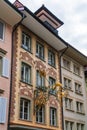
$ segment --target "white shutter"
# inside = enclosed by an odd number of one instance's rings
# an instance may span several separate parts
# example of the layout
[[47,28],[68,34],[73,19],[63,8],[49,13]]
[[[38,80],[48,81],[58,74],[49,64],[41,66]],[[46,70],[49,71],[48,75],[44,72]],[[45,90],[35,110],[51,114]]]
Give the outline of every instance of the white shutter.
[[3,97],[0,97],[0,123],[5,123],[6,117],[6,111],[7,99]]
[[2,76],[7,77],[9,77],[9,60],[7,58],[3,57],[3,61],[2,72]]

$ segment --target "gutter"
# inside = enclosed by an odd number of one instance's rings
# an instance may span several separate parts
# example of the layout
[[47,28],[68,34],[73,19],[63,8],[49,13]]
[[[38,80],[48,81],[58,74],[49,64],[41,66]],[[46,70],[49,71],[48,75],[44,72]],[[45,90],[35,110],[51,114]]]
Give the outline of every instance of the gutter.
[[14,25],[12,32],[12,40],[11,45],[12,43],[11,50],[11,66],[10,79],[10,89],[9,100],[9,104],[8,117],[8,123],[7,130],[10,130],[10,126],[9,128],[10,122],[10,114],[11,104],[12,90],[12,78],[13,74],[12,76],[13,64],[13,55],[14,57],[13,51],[14,37],[14,33],[17,28],[22,22],[26,17],[23,13],[22,16],[22,18],[19,22]]
[[[61,58],[67,50],[69,47],[68,43],[67,46],[64,50],[63,53],[62,51],[59,57],[59,61],[60,73],[59,71],[60,75],[60,81],[62,84],[62,78],[61,65]],[[63,113],[64,115],[63,110],[63,100],[61,95],[61,107],[62,119],[61,117],[62,123],[62,130],[64,130],[64,117]],[[62,93],[62,88],[61,91]]]

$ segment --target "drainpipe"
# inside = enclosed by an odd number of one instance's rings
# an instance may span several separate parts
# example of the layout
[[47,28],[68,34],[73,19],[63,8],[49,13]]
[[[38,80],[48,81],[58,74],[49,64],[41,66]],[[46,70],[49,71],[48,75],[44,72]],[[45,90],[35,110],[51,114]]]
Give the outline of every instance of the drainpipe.
[[12,76],[13,62],[13,54],[14,56],[13,51],[14,38],[14,34],[17,28],[22,22],[26,17],[23,13],[22,19],[18,22],[18,23],[13,26],[12,35],[12,40],[11,44],[12,42],[11,51],[11,67],[10,80],[10,91],[9,100],[9,104],[8,117],[8,125],[7,130],[10,130],[10,126],[9,128],[10,122],[10,116],[11,104],[12,90]]
[[[60,73],[60,81],[62,84],[62,78],[61,65],[61,58],[67,50],[69,47],[68,43],[67,46],[64,50],[63,53],[62,51],[59,57],[59,61]],[[63,108],[63,100],[61,95],[61,107],[62,119],[62,130],[64,130],[64,121]],[[62,93],[62,88],[61,91]]]

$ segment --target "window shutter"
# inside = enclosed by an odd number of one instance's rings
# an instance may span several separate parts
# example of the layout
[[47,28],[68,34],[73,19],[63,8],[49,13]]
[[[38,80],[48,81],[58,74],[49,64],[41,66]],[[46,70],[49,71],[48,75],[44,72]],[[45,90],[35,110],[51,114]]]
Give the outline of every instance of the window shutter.
[[7,99],[3,97],[0,97],[0,123],[5,123],[6,117],[6,109]]
[[2,76],[7,77],[9,77],[9,60],[7,58],[3,57],[3,61],[2,72]]

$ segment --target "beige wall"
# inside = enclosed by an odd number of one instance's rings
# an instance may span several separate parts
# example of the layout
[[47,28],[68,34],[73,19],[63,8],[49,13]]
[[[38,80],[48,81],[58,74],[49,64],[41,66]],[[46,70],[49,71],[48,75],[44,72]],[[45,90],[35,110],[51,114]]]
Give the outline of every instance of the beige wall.
[[[71,58],[68,56],[63,56],[61,61],[62,67],[62,81],[64,86],[64,77],[65,77],[71,80],[72,83],[71,86],[72,87],[71,90],[69,90],[68,89],[69,95],[68,97],[72,99],[73,99],[73,111],[67,110],[65,107],[65,100],[63,100],[63,106],[64,110],[63,108],[64,114],[64,120],[66,120],[74,122],[75,126],[74,124],[74,129],[72,130],[76,130],[76,123],[79,122],[85,124],[85,129],[83,130],[86,130],[87,128],[87,109],[86,94],[85,80],[84,75],[84,67],[80,64],[76,62],[78,61],[73,61],[75,60]],[[82,102],[84,105],[84,114],[78,113],[76,111],[76,101]],[[77,82],[80,84],[81,84],[82,91],[82,95],[80,95],[76,93],[75,92],[75,87],[74,83]],[[63,58],[68,59],[70,62],[71,69],[69,70],[65,68],[64,67],[63,62]],[[76,75],[73,71],[73,65],[76,64],[80,67],[80,76]]]

